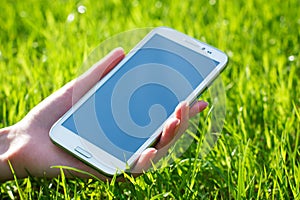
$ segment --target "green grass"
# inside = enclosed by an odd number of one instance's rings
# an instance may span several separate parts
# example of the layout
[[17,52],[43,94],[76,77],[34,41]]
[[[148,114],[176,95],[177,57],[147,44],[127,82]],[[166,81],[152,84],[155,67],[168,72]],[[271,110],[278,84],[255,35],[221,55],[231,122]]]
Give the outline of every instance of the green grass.
[[[223,131],[214,149],[203,159],[194,159],[197,146],[195,142],[185,155],[185,160],[176,162],[172,166],[145,174],[135,179],[129,177],[125,183],[112,182],[108,183],[90,179],[66,179],[63,174],[51,180],[31,177],[20,180],[0,183],[0,198],[15,199],[83,199],[87,198],[96,199],[159,199],[163,198],[184,199],[300,199],[300,62],[299,48],[300,40],[300,0],[281,1],[277,0],[229,1],[222,0],[198,1],[123,1],[117,0],[109,1],[75,1],[61,0],[57,1],[35,0],[22,1],[3,0],[0,5],[0,126],[4,127],[15,123],[24,117],[27,112],[47,96],[70,80],[78,76],[77,72],[87,55],[102,41],[118,33],[137,28],[159,26],[169,26],[186,33],[221,49],[229,55],[230,62],[222,77],[227,96],[226,103],[226,119]],[[79,5],[86,6],[86,13],[80,14],[76,10]],[[71,13],[75,19],[67,23],[67,19]]]

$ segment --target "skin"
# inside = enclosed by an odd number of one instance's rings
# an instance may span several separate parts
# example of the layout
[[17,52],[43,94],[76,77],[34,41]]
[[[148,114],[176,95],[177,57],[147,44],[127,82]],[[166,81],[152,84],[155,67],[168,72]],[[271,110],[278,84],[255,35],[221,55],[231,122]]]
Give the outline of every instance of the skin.
[[[124,52],[121,48],[117,48],[110,53],[104,58],[85,73],[76,79],[68,83],[45,99],[31,110],[21,121],[9,127],[4,128],[0,130],[0,181],[4,181],[13,179],[13,175],[8,164],[8,160],[12,165],[17,178],[24,178],[30,175],[36,177],[45,177],[49,178],[56,177],[60,174],[60,170],[56,168],[52,168],[52,166],[70,166],[90,173],[105,181],[109,179],[58,147],[52,143],[49,137],[49,131],[52,125],[79,99],[114,67],[118,63],[124,58]],[[167,149],[177,137],[186,130],[189,118],[195,115],[203,110],[207,107],[207,103],[203,101],[198,101],[190,108],[187,102],[180,103],[175,110],[175,115],[165,123],[163,131],[159,140],[155,146],[147,149],[141,154],[133,169],[133,172],[139,172],[146,171],[151,164],[151,160],[157,160],[164,155]],[[71,177],[75,175],[79,177],[85,178],[90,177],[85,174],[73,172],[68,172],[64,175]]]

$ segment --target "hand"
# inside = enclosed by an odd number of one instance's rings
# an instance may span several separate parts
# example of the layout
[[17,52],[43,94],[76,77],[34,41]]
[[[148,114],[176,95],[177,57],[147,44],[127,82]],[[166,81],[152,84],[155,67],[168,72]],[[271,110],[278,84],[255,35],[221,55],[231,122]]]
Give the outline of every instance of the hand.
[[[0,181],[9,180],[14,178],[8,164],[9,159],[18,178],[28,177],[28,173],[35,177],[55,177],[60,174],[60,170],[50,166],[68,166],[82,170],[93,174],[103,180],[107,180],[106,177],[58,147],[51,142],[49,136],[49,131],[51,127],[65,112],[71,108],[72,104],[78,100],[104,76],[119,62],[124,58],[124,52],[121,48],[117,48],[85,73],[76,79],[68,83],[60,89],[48,97],[31,110],[21,121],[14,125],[0,130]],[[154,148],[149,148],[144,151],[136,163],[134,170],[139,171],[146,170],[150,165],[152,160],[162,155],[166,151],[164,147],[168,147],[175,135],[179,135],[186,129],[189,118],[203,110],[208,104],[201,101],[196,103],[190,108],[186,103],[182,103],[176,108],[175,117],[167,121],[159,141]],[[74,174],[80,177],[87,177],[87,175],[79,173]],[[71,173],[66,173],[65,176],[71,176]]]

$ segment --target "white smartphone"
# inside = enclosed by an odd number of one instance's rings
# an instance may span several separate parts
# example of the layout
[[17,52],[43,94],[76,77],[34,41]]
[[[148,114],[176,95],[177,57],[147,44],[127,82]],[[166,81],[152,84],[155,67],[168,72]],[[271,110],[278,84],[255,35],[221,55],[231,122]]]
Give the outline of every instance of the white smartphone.
[[88,92],[63,116],[54,124],[50,131],[50,137],[53,142],[88,164],[106,175],[113,175],[130,169],[143,151],[154,143],[161,134],[165,121],[173,115],[174,110],[178,103],[184,100],[192,104],[197,98],[221,72],[226,65],[228,59],[225,53],[211,46],[201,42],[175,30],[165,27],[160,27],[154,29],[128,53],[126,57]]

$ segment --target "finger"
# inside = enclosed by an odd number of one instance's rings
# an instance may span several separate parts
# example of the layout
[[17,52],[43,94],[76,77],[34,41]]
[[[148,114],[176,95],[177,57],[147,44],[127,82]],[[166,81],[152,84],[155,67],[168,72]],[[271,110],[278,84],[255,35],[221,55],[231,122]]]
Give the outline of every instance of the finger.
[[176,133],[178,128],[180,124],[180,120],[176,118],[171,118],[173,119],[168,120],[165,125],[162,133],[158,143],[154,146],[158,149],[160,149],[169,143],[170,143]]
[[131,173],[135,174],[139,173],[138,174],[148,170],[151,166],[152,164],[152,160],[155,158],[157,151],[155,148],[147,148],[147,149],[143,151],[136,163],[134,167],[131,171]]
[[191,118],[193,117],[204,110],[208,105],[208,103],[204,101],[198,101],[192,105],[189,112],[189,117]]
[[[167,146],[172,140],[175,136],[175,134],[180,125],[181,120],[180,119],[186,120],[187,119],[188,121],[188,107],[189,109],[187,102],[182,102],[176,107],[175,112],[175,118],[173,118],[166,122],[161,136],[158,143],[155,146],[155,148],[149,148],[144,151],[140,156],[135,166],[132,171],[136,173],[140,173],[144,170],[149,168],[151,164],[153,159],[157,160],[164,155],[168,148],[168,146]],[[159,156],[158,153],[158,149],[159,151]]]
[[188,102],[184,101],[179,104],[179,105],[175,110],[175,117],[179,119],[180,119],[181,123],[178,131],[180,132],[181,131],[187,129],[188,125],[189,117],[189,106]]
[[164,147],[171,142],[174,138],[176,133],[181,125],[182,121],[184,123],[188,123],[184,121],[186,120],[187,121],[188,119],[189,118],[183,115],[188,115],[188,110],[189,108],[187,102],[182,102],[176,107],[175,112],[175,117],[168,120],[165,125],[158,143],[154,146],[158,149],[160,149]]
[[171,144],[173,139],[175,143],[175,140],[182,135],[179,133],[177,133],[180,126],[182,130],[186,130],[188,123],[189,118],[192,117],[203,110],[207,107],[208,103],[203,101],[197,101],[190,109],[187,102],[183,102],[178,105],[175,110],[175,117],[168,120],[165,125],[159,141],[155,146],[157,150],[156,152],[154,148],[149,148],[142,153],[137,163],[134,168],[134,171],[139,173],[149,168],[153,161],[157,161],[163,156],[164,156]]
[[182,102],[176,107],[175,112],[175,117],[181,120],[182,121],[188,119],[186,116],[187,116],[187,114],[189,107],[188,103],[185,101]]

